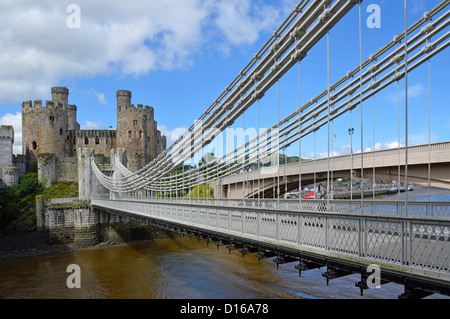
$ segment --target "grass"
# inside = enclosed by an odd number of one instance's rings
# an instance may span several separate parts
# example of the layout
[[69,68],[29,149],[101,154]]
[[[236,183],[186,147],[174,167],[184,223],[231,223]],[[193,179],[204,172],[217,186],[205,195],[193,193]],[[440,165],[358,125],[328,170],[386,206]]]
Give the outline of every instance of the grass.
[[45,188],[40,195],[44,196],[46,198],[59,198],[78,197],[78,184],[74,182],[59,182],[54,184],[50,187],[49,188]]

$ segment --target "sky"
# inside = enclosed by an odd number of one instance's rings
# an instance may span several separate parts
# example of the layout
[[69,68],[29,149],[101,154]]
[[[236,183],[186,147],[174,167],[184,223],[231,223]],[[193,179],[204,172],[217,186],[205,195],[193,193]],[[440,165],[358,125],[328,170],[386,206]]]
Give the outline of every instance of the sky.
[[[0,113],[0,124],[13,125],[15,132],[14,152],[21,155],[21,102],[28,100],[50,100],[52,86],[66,86],[69,90],[69,103],[78,106],[77,120],[83,129],[107,129],[116,126],[116,90],[132,90],[132,103],[153,106],[158,127],[166,137],[169,145],[207,109],[247,64],[292,10],[299,1],[287,0],[161,0],[99,1],[2,0],[0,4]],[[404,81],[400,81],[400,88],[395,84],[376,95],[374,99],[363,103],[363,139],[361,139],[361,108],[352,111],[352,124],[348,113],[333,122],[332,155],[340,155],[358,151],[394,147],[405,144],[405,88]],[[450,50],[446,49],[431,60],[431,85],[428,84],[428,65],[425,64],[408,75],[408,145],[450,140],[450,113],[447,75],[450,71]],[[298,68],[293,68],[279,83],[280,101],[279,105],[280,119],[298,108],[299,94],[302,105],[327,88],[327,42],[324,36],[301,63],[299,91]],[[364,60],[404,30],[404,5],[402,0],[371,0],[362,2],[362,56]],[[359,65],[359,51],[358,6],[355,6],[330,32],[330,83],[334,82]],[[302,158],[322,157],[327,154],[328,131],[325,126],[316,133],[316,144],[311,135],[302,140]],[[277,88],[273,87],[260,102],[260,128],[275,124],[278,115]],[[407,0],[408,26],[439,2],[430,0]],[[371,3],[380,7],[380,28],[369,28],[366,22],[372,12],[366,12]],[[244,128],[257,127],[257,110],[253,105],[244,115]],[[431,93],[431,128],[428,127],[428,99],[429,89]],[[298,155],[298,143],[285,151],[287,155]],[[347,131],[350,126],[356,129],[351,141]],[[236,120],[235,126],[242,126],[243,120]],[[399,139],[398,113],[401,118]]]

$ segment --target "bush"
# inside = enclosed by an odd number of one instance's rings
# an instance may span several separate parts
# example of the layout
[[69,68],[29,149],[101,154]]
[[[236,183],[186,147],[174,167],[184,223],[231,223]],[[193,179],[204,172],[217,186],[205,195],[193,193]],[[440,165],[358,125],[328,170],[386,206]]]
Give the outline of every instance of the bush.
[[18,194],[21,199],[31,194],[38,193],[43,189],[43,187],[38,181],[37,173],[32,172],[27,174],[20,180],[19,187],[19,194]]
[[13,185],[0,190],[0,205],[5,214],[4,215],[6,220],[11,220],[16,216],[18,215],[19,211],[19,199],[18,192],[19,194],[19,189],[18,185]]
[[5,218],[7,221],[11,221],[18,217],[21,210],[31,205],[34,205],[34,197],[44,190],[44,186],[38,182],[37,172],[31,172],[22,177],[18,185],[12,185],[0,190],[0,205],[5,213]]

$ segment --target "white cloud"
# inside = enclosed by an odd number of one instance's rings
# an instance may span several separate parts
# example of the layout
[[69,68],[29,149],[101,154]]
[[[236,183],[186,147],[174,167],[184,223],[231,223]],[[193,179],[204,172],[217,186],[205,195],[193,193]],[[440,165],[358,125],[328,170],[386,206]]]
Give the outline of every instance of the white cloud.
[[168,129],[167,126],[163,125],[158,125],[158,130],[162,132],[160,133],[165,136],[166,136],[166,143],[168,148],[173,142],[174,142],[182,135],[186,132],[187,128],[185,127],[179,127],[172,130]]
[[412,13],[414,14],[423,13],[425,9],[425,1],[423,0],[414,0],[412,4]]
[[81,130],[82,129],[87,129],[85,130],[91,129],[93,130],[100,129],[104,128],[105,124],[104,123],[100,121],[94,122],[86,120],[84,125],[80,125]]
[[[419,82],[411,85],[408,85],[408,98],[416,98],[425,95],[427,91],[427,89],[423,83]],[[397,103],[400,98],[401,103],[405,98],[405,91],[404,87],[400,91],[399,93],[396,89],[396,91],[390,91],[384,94],[384,98],[388,100],[393,103]]]
[[262,30],[274,30],[287,11],[292,9],[292,0],[285,0],[275,4],[265,0],[252,1],[222,0],[207,1],[203,0],[177,0],[155,1],[136,0],[131,2],[99,0],[95,1],[82,0],[76,1],[81,10],[81,28],[68,28],[67,20],[71,14],[66,12],[67,2],[47,0],[35,1],[16,0],[18,1],[3,1],[0,13],[0,41],[2,48],[0,55],[0,104],[19,103],[24,100],[39,98],[45,99],[51,86],[59,85],[61,80],[76,77],[87,77],[99,75],[129,75],[137,77],[154,70],[167,70],[192,66],[195,54],[205,45],[216,52],[226,52],[229,44],[233,45],[254,43],[258,38]]
[[217,18],[215,21],[216,26],[221,30],[225,37],[233,44],[245,44],[252,43],[258,39],[260,31],[265,30],[269,30],[273,27],[274,23],[278,18],[280,12],[267,5],[258,1],[242,0],[222,0],[216,2]]
[[0,125],[12,125],[14,129],[14,136],[13,153],[16,154],[22,154],[22,115],[20,112],[16,112],[15,116],[14,114],[7,113],[0,117]]
[[102,104],[106,104],[107,102],[106,98],[104,93],[100,93],[98,92],[94,89],[90,89],[89,92],[90,95],[91,93],[95,95],[96,97],[98,102]]
[[[398,144],[398,141],[393,141],[389,142],[382,143],[378,142],[375,145],[375,151],[387,149],[392,149],[400,147],[404,147],[406,145],[403,143]],[[346,145],[343,145],[337,148],[332,152],[330,150],[330,156],[338,156],[347,155],[351,154],[351,149],[352,149],[350,144]],[[328,152],[315,152],[315,159],[328,158]],[[307,159],[314,159],[314,152],[310,152],[302,155],[302,158]],[[353,147],[353,154],[361,153],[361,149]],[[409,143],[410,147],[411,146],[419,143],[412,142],[418,140],[414,137]],[[365,147],[364,152],[372,152],[374,148],[370,147]]]

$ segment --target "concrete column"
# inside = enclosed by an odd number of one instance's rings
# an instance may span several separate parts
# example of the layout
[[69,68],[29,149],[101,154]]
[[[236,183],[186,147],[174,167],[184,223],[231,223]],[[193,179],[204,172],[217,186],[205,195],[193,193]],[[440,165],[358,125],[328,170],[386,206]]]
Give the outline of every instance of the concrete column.
[[79,195],[79,199],[84,200],[91,200],[92,184],[92,173],[93,175],[90,158],[94,155],[93,150],[87,149],[82,149],[78,148],[77,152],[78,158],[78,173]]

